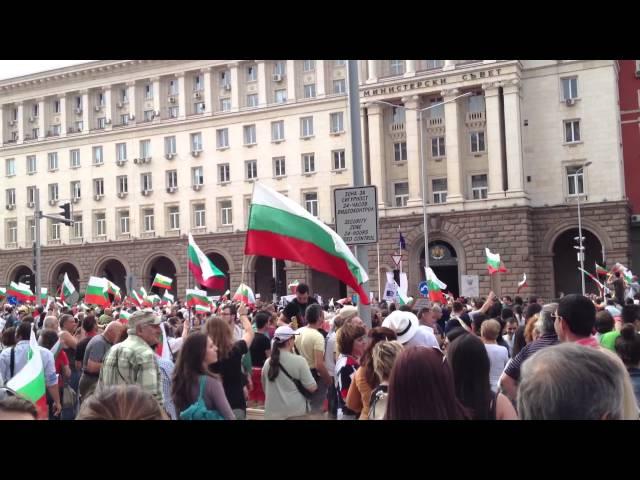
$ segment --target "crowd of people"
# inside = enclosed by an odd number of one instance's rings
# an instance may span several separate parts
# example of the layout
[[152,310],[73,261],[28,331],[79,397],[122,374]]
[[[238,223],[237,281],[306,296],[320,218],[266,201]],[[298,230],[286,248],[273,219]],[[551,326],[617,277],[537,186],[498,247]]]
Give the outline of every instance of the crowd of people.
[[[283,307],[271,302],[248,306],[240,302],[221,301],[213,313],[201,313],[179,302],[147,309],[113,304],[109,308],[51,305],[47,311],[41,306],[3,304],[0,362],[0,419],[104,419],[245,420],[249,408],[264,412],[264,419],[413,420],[639,419],[640,405],[640,291],[630,296],[627,291],[604,297],[570,294],[546,303],[534,296],[498,298],[492,291],[486,298],[458,299],[414,310],[412,306],[381,302],[372,308],[371,327],[364,323],[348,300],[331,306],[319,304],[305,284],[298,284],[294,299]],[[30,339],[35,331],[46,384],[47,407],[43,409],[5,386],[29,361]]]

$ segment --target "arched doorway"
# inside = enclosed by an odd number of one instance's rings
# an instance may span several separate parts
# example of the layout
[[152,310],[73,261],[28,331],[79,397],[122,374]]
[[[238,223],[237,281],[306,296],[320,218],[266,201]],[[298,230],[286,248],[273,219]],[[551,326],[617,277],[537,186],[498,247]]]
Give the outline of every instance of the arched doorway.
[[[207,289],[208,296],[218,296],[224,294],[225,290],[230,289],[231,282],[230,281],[229,265],[224,256],[218,253],[213,252],[206,255],[212,261],[215,266],[225,274],[225,283],[223,289]],[[235,292],[232,291],[232,296]],[[198,288],[202,288],[199,285]]]
[[151,285],[155,277],[158,273],[173,280],[171,288],[169,291],[172,295],[176,296],[178,289],[176,274],[176,268],[172,260],[165,256],[157,256],[151,263],[149,269],[148,282],[149,288],[148,292],[157,294],[161,296],[165,293],[165,288],[155,287],[151,287]]
[[332,298],[336,300],[347,297],[347,286],[342,282],[337,279],[322,272],[312,270],[311,281],[311,295],[319,295],[322,297],[323,303],[327,303]]
[[[429,242],[429,266],[440,280],[447,285],[447,291],[451,293],[456,297],[459,296],[459,285],[458,262],[457,254],[455,250],[448,242],[438,241]],[[425,281],[425,255],[424,248],[422,248],[420,258],[420,277],[421,281]]]
[[[577,269],[580,265],[578,259],[578,250],[573,247],[579,245],[575,239],[578,235],[578,228],[572,228],[564,232],[557,237],[553,245],[553,261],[554,271],[555,293],[558,298],[561,291],[565,294],[574,293],[581,293],[581,272]],[[584,261],[584,269],[591,273],[595,273],[595,263],[602,264],[602,245],[598,238],[590,231],[583,228],[582,232],[584,237],[583,244],[585,256]],[[599,293],[598,287],[592,280],[585,276],[585,293]]]
[[125,266],[121,262],[116,259],[110,259],[103,263],[103,264],[98,272],[98,276],[106,278],[121,288],[121,293],[125,294],[128,292],[127,285],[127,274]]
[[80,277],[79,273],[77,269],[72,263],[65,262],[56,267],[52,276],[52,282],[55,287],[55,291],[48,294],[52,296],[54,292],[57,297],[60,295],[60,289],[63,283],[65,274],[66,274],[76,290],[76,291],[80,292]]
[[33,271],[28,267],[23,265],[18,267],[14,272],[10,279],[12,281],[29,285],[31,289],[31,291],[35,293],[35,276]]
[[[259,256],[256,260],[254,268],[255,272],[254,282],[255,288],[255,294],[260,294],[262,301],[270,301],[272,298],[272,288],[273,276],[272,257]],[[276,292],[278,296],[286,295],[286,283],[285,262],[282,260],[276,260],[276,275],[277,281],[276,288]]]

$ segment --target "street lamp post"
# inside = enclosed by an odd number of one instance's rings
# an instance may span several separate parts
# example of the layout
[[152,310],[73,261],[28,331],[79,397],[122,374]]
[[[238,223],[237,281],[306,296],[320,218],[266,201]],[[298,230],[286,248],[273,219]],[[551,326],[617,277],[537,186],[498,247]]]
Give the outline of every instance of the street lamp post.
[[[585,292],[584,255],[584,251],[582,230],[581,219],[581,206],[580,199],[581,193],[576,191],[577,195],[578,213],[579,243],[579,258],[581,269],[581,279],[582,295],[585,296]],[[581,166],[576,172],[584,174],[584,168],[590,165],[593,162],[589,161]],[[583,180],[583,187],[584,185],[584,178]],[[577,190],[577,183],[576,188]]]
[[437,103],[421,109],[416,109],[398,105],[388,102],[380,100],[374,100],[368,103],[376,103],[403,109],[416,111],[418,115],[419,131],[419,154],[421,169],[422,206],[423,214],[424,246],[425,260],[425,270],[428,265],[428,236],[427,213],[427,200],[426,177],[426,170],[424,158],[424,153],[422,132],[423,128],[423,112],[448,103],[456,101],[461,98],[472,95],[472,92],[468,92],[445,101]]

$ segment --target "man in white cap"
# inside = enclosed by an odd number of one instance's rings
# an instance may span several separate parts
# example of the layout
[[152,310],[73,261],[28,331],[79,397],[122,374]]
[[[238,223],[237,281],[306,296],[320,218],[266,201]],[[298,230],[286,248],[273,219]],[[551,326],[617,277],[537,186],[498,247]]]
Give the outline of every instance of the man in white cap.
[[422,346],[440,349],[439,344],[435,336],[427,330],[419,328],[419,321],[415,314],[411,312],[396,310],[387,316],[383,321],[382,326],[390,329],[396,332],[397,340],[406,347],[413,346]]

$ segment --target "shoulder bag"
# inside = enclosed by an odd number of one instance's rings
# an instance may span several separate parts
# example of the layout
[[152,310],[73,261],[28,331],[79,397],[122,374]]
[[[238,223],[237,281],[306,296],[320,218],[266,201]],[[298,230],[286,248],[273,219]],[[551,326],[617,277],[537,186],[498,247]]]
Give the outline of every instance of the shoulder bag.
[[201,374],[199,382],[199,394],[198,398],[195,402],[180,413],[180,420],[226,420],[217,410],[211,410],[207,408],[204,399],[204,393],[206,382],[206,376]]

